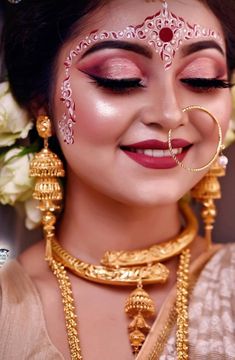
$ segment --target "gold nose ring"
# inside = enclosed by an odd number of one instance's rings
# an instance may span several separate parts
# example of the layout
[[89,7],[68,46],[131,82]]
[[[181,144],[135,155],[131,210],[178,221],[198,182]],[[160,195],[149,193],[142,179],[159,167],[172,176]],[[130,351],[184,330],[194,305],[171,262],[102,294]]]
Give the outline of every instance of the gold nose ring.
[[210,167],[214,162],[217,158],[219,154],[223,149],[224,148],[222,144],[222,132],[220,124],[217,118],[213,115],[205,108],[201,106],[197,105],[191,105],[187,107],[186,107],[181,111],[184,113],[193,110],[199,110],[209,115],[213,120],[216,124],[218,128],[218,142],[217,146],[216,151],[211,160],[203,166],[198,168],[188,167],[181,161],[177,158],[173,151],[172,144],[172,129],[169,130],[168,135],[168,145],[170,153],[172,157],[179,166],[188,171],[193,172],[199,172],[204,170]]

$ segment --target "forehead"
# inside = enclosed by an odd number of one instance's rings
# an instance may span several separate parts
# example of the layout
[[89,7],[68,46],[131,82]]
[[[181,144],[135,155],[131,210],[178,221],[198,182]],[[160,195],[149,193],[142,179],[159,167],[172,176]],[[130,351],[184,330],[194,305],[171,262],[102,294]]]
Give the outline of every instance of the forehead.
[[146,45],[160,55],[162,61],[164,65],[165,69],[169,69],[173,61],[176,52],[181,48],[181,44],[187,41],[194,42],[201,38],[212,39],[221,43],[221,39],[222,30],[219,22],[216,18],[200,1],[194,0],[178,0],[165,3],[159,1],[153,2],[148,2],[145,0],[113,0],[90,16],[89,20],[85,19],[83,31],[71,42],[69,42],[69,47],[65,46],[64,51],[65,58],[63,59],[64,71],[64,78],[62,81],[60,100],[66,105],[66,110],[61,121],[59,121],[59,128],[64,137],[64,141],[69,144],[73,143],[73,126],[76,121],[75,102],[72,95],[73,94],[70,81],[71,77],[71,69],[77,58],[79,59],[93,47],[97,44],[110,40],[115,41],[126,40],[129,42],[138,42]]
[[[71,67],[73,58],[87,50],[95,44],[99,46],[99,42],[118,40],[139,41],[144,42],[155,50],[160,56],[166,69],[170,67],[176,52],[186,40],[214,40],[224,46],[224,40],[222,36],[222,30],[219,22],[209,9],[204,6],[200,1],[192,0],[184,3],[182,0],[166,2],[165,0],[150,3],[145,0],[131,0],[123,2],[122,0],[116,1],[114,0],[92,16],[92,25],[91,20],[86,23],[86,35],[80,34],[76,39],[77,43],[68,55],[65,64],[66,67]],[[197,17],[200,18],[200,23],[195,22]],[[155,12],[150,14],[150,10]],[[135,8],[132,7],[135,3]]]
[[[155,14],[162,9],[163,1],[159,0],[111,0],[105,5],[91,15],[90,18],[86,19],[83,29],[79,37],[85,36],[93,30],[112,30],[117,31],[123,29],[127,26],[135,26],[141,24],[146,18]],[[184,19],[184,20],[192,25],[197,24],[203,27],[209,27],[217,31],[222,33],[222,28],[220,23],[212,12],[202,1],[196,0],[171,0],[167,1],[169,11]]]

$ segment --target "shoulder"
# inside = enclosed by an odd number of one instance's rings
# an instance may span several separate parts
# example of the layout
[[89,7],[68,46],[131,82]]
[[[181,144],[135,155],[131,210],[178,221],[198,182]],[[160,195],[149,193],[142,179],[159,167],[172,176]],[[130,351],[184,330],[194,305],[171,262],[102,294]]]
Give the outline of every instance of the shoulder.
[[44,259],[44,248],[42,243],[37,243],[20,255],[18,260],[12,260],[5,264],[0,271],[0,299],[1,301],[0,316],[2,316],[3,311],[13,306],[14,304],[14,311],[23,307],[29,309],[36,306],[41,307],[41,302],[39,288],[39,282],[47,285],[48,273],[51,274]]
[[29,332],[25,323],[32,319],[37,321],[38,319],[37,311],[35,312],[37,300],[34,288],[22,267],[16,260],[13,260],[4,265],[0,272],[0,331],[1,335],[0,354],[0,359],[13,359],[13,353],[19,349],[21,355],[20,347],[22,347],[22,336],[24,336],[24,340],[29,340]]
[[37,293],[32,282],[25,272],[23,268],[17,260],[12,260],[4,266],[0,271],[0,324],[6,323],[11,321],[10,316],[13,316],[19,320],[18,324],[20,325],[20,317],[22,320],[26,313],[26,312],[30,312],[37,302]]
[[189,310],[190,322],[190,330],[189,335],[192,358],[196,358],[196,354],[208,359],[218,358],[223,359],[235,359],[235,349],[234,345],[235,341],[234,325],[235,319],[235,305],[234,301],[235,295],[235,244],[222,245],[222,246],[208,262],[202,271],[199,277],[191,297]]
[[219,298],[232,298],[235,293],[235,287],[230,285],[235,282],[235,244],[225,244],[227,245],[222,245],[220,249],[213,255],[204,267],[199,277],[193,293],[194,297],[200,297],[201,299],[205,299],[213,293],[215,297],[213,298],[219,300]]
[[1,336],[0,347],[0,359],[14,360],[16,355],[21,359],[43,360],[46,359],[50,360],[63,359],[51,342],[48,335],[45,322],[40,295],[34,282],[25,267],[19,261],[13,260],[4,265],[0,272],[0,332]]
[[[15,260],[11,260],[6,264],[3,267],[0,271],[0,278],[1,300],[1,308],[6,305],[11,306],[12,302],[13,304],[19,303],[26,298],[29,292],[33,292],[33,288],[28,277],[27,276],[19,262]],[[3,301],[7,300],[6,303]]]
[[235,243],[230,243],[232,244],[226,244],[221,246],[221,249],[216,252],[216,253],[210,260],[205,267],[203,271],[202,276],[207,277],[212,280],[218,281],[223,281],[227,282],[233,280],[235,280]]
[[[20,256],[18,260],[12,260],[6,263],[0,270],[0,286],[1,292],[0,294],[2,305],[9,306],[13,304],[18,304],[18,306],[22,305],[27,302],[31,303],[33,298],[37,298],[38,294],[33,280],[34,271],[35,273],[39,267],[37,263],[39,258],[41,257],[39,254],[39,244],[33,246],[27,250]],[[4,301],[7,299],[6,304]]]

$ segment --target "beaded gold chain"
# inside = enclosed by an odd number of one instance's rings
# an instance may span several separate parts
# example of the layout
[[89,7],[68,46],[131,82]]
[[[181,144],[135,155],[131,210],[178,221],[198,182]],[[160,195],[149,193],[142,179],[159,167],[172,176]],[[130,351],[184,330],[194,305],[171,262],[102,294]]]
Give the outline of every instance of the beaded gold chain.
[[[188,308],[189,286],[189,273],[190,253],[190,249],[184,249],[180,256],[179,268],[177,274],[177,288],[176,305],[171,312],[169,318],[170,326],[166,326],[162,339],[164,344],[169,334],[168,328],[171,327],[176,319],[177,327],[176,338],[177,360],[188,360]],[[53,259],[49,263],[52,271],[56,277],[59,284],[64,310],[65,319],[67,334],[71,357],[72,360],[83,360],[82,356],[76,319],[77,318],[75,309],[74,300],[72,292],[72,286],[64,265]],[[155,347],[156,353],[162,352],[163,348],[162,343]],[[151,359],[158,359],[155,357],[151,357]]]
[[66,324],[67,336],[70,350],[71,360],[82,360],[81,350],[80,345],[79,337],[77,329],[77,324],[76,320],[77,318],[72,290],[71,282],[63,265],[53,259],[50,263],[51,270],[56,277],[58,282],[61,293],[62,300],[64,309],[65,323]]
[[188,360],[188,308],[189,274],[190,252],[188,248],[182,253],[181,257],[178,271],[177,276],[177,293],[176,300],[177,322],[176,344],[177,354],[177,360]]
[[[159,360],[160,357],[163,351],[167,341],[170,335],[174,325],[177,321],[177,313],[179,313],[179,309],[177,307],[176,302],[170,310],[169,314],[165,323],[159,335],[156,340],[155,344],[152,350],[146,359],[147,360]],[[197,280],[197,276],[193,278],[189,279],[189,274],[188,272],[190,256],[189,250],[184,252],[186,253],[181,255],[188,258],[181,259],[178,275],[177,284],[177,289],[182,280],[186,282],[184,286],[179,289],[179,292],[183,294],[178,296],[179,302],[178,304],[181,308],[180,301],[182,301],[188,307],[189,298],[193,290]],[[181,349],[179,349],[177,359],[188,359],[188,348],[186,352],[181,353]],[[185,347],[188,347],[187,331],[184,338],[184,343]],[[185,324],[184,324],[188,330],[188,317],[187,315],[187,320]],[[179,328],[183,326],[181,324],[182,319],[178,321]],[[188,308],[186,313],[188,314]],[[176,336],[177,339],[177,333]]]

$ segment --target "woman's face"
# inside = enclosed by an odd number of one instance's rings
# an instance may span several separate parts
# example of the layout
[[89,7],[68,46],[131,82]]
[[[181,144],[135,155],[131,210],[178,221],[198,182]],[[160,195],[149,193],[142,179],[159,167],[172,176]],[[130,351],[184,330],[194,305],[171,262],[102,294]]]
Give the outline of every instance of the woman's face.
[[[147,19],[163,9],[161,1],[149,2],[142,0],[115,0],[93,14],[86,22],[79,35],[66,43],[60,53],[57,65],[56,88],[54,99],[55,128],[68,165],[67,176],[74,191],[81,189],[83,185],[122,203],[143,206],[168,204],[179,199],[198,182],[205,172],[195,173],[188,172],[177,165],[170,156],[166,146],[168,130],[172,128],[173,147],[181,160],[189,167],[200,167],[207,163],[214,155],[218,141],[218,128],[209,116],[199,110],[182,113],[182,109],[190,105],[199,105],[208,109],[220,122],[224,134],[227,128],[231,109],[230,90],[222,87],[223,83],[219,80],[227,80],[226,60],[224,39],[193,36],[180,44],[168,65],[152,45],[140,38],[121,39],[119,36],[108,45],[101,40],[92,45],[75,56],[69,70],[69,82],[75,107],[76,122],[73,126],[73,144],[67,144],[59,128],[59,123],[65,112],[65,104],[61,99],[61,88],[65,83],[65,61],[71,51],[95,29],[119,32],[130,26],[140,25]],[[173,1],[168,2],[170,11],[190,25],[199,25],[222,35],[222,31],[219,21],[202,3],[195,0]],[[173,34],[164,34],[169,39]]]

